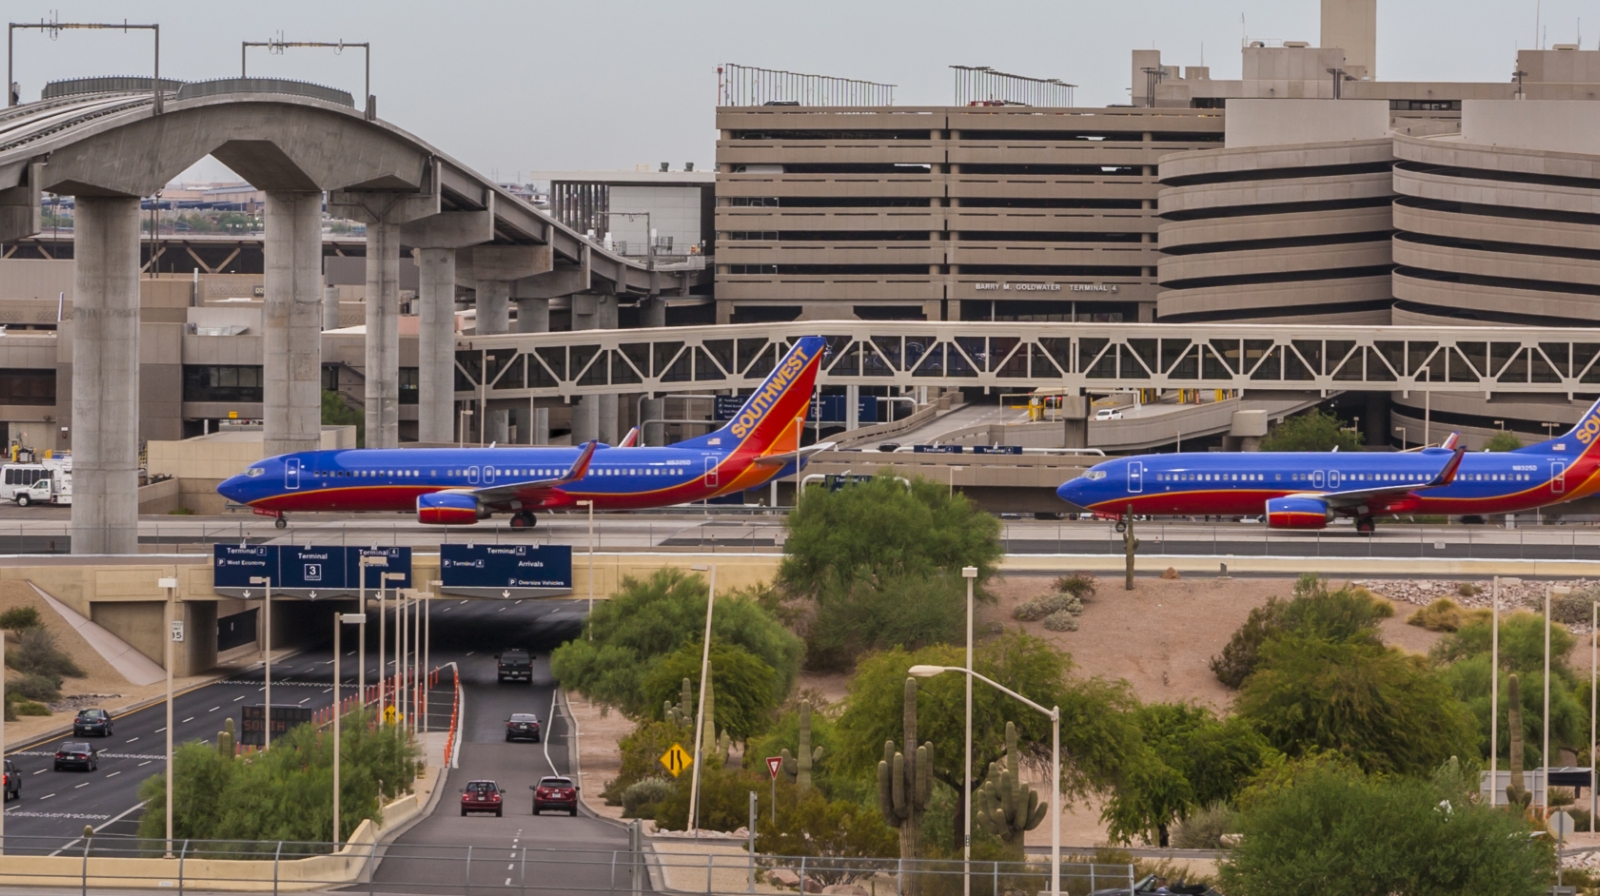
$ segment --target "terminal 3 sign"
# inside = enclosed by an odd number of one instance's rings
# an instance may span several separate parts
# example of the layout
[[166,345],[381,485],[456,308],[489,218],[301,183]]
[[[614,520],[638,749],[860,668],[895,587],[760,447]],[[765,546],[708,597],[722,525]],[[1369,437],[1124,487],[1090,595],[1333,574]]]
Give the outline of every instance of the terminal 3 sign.
[[378,593],[381,573],[399,573],[403,578],[387,581],[387,590],[412,587],[411,547],[373,547],[215,544],[213,557],[214,591],[225,596],[253,599],[265,596],[261,584],[251,582],[251,578],[268,578],[275,594],[312,600],[357,595],[361,591],[362,556],[384,557],[387,565],[365,565],[365,590],[370,594]]

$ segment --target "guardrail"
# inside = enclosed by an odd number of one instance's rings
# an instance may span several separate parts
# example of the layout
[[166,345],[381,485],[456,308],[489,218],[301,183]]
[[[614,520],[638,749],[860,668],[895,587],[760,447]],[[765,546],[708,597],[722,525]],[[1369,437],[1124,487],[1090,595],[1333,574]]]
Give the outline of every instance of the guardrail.
[[[363,844],[332,853],[328,843],[190,840],[175,842],[169,856],[162,842],[99,835],[85,839],[68,854],[46,855],[60,846],[59,838],[5,837],[6,859],[0,863],[0,887],[70,887],[84,894],[146,889],[170,892],[327,892],[334,889],[395,896],[490,893],[641,893],[652,889],[711,896],[757,893],[819,892],[823,887],[854,884],[879,896],[960,891],[963,877],[970,877],[974,896],[994,896],[1006,892],[1047,892],[1050,867],[1047,856],[1007,862],[766,855],[727,851],[745,841],[659,842],[647,847],[635,828],[629,840],[638,847],[608,850],[508,847],[503,845]],[[1096,863],[1076,855],[1060,865],[1062,892],[1081,896],[1096,890],[1133,887],[1133,865]]]

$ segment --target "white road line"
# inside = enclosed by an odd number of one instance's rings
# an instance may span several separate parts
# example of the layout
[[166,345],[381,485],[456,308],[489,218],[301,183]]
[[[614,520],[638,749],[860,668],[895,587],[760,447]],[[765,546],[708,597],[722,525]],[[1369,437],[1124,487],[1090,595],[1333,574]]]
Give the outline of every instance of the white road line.
[[79,785],[75,785],[74,789],[80,789],[93,782],[85,782]]
[[[108,778],[117,776],[123,773],[120,770],[115,772],[109,773],[106,777]],[[331,814],[330,817],[331,819]]]
[[474,655],[475,651],[469,651],[471,650],[467,651],[465,655],[468,656]]
[[139,767],[150,764],[150,763],[155,760],[146,760],[146,761],[139,763]]
[[47,770],[45,769],[39,769],[33,773],[35,775],[42,774]]
[[[220,709],[220,706],[215,706],[207,710],[209,712],[214,712]],[[331,814],[330,817],[331,819]]]
[[155,733],[160,733],[166,731],[166,727],[163,727],[156,729]]
[[241,695],[241,696],[234,698],[233,702],[237,702],[242,700],[245,699],[245,695]]
[[179,724],[185,724],[194,720],[195,717],[189,717],[182,720]]
[[[322,689],[322,693],[331,693],[333,689],[332,687]],[[331,812],[330,817],[331,819]],[[331,825],[331,820],[330,823]]]
[[[551,770],[552,774],[558,776],[562,773],[557,771],[550,757],[548,748],[550,740],[553,735],[553,731],[543,731],[540,738],[543,748],[544,757]],[[557,703],[556,702],[558,689],[553,688],[551,708],[546,720],[547,725],[553,728]]]
[[141,738],[137,736],[126,740],[124,744],[130,744],[139,740]]
[[[298,705],[303,705],[304,703],[309,701],[310,697],[300,700]],[[331,819],[331,814],[330,817]]]
[[509,887],[511,884],[511,879],[512,878],[508,877],[505,882],[504,886]]
[[40,797],[39,800],[42,801],[53,797],[57,794],[52,793],[45,796]]

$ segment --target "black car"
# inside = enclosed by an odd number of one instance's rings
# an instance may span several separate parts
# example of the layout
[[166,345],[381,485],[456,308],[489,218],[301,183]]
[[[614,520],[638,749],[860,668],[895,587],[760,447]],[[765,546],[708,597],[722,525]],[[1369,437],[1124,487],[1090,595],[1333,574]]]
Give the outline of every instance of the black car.
[[79,711],[76,716],[73,725],[73,736],[78,737],[96,736],[109,737],[113,734],[113,724],[112,715],[103,709],[95,708],[87,708]]
[[509,742],[515,740],[526,739],[536,743],[541,741],[541,724],[535,715],[531,713],[514,713],[506,722],[505,740]]
[[61,771],[68,768],[77,768],[87,771],[96,771],[98,767],[98,750],[86,742],[64,742],[54,755],[54,771]]
[[1151,874],[1137,881],[1130,892],[1128,887],[1094,890],[1088,896],[1153,896],[1153,894],[1172,894],[1172,896],[1221,896],[1212,888],[1203,884],[1188,885],[1182,882],[1170,883],[1165,879]]
[[497,673],[497,680],[502,683],[508,681],[521,681],[531,683],[532,679],[532,664],[533,656],[523,649],[511,649],[495,656],[498,662]]
[[0,784],[3,788],[4,802],[13,799],[20,799],[21,775],[14,762],[8,759],[4,761],[4,768],[3,775],[0,775]]

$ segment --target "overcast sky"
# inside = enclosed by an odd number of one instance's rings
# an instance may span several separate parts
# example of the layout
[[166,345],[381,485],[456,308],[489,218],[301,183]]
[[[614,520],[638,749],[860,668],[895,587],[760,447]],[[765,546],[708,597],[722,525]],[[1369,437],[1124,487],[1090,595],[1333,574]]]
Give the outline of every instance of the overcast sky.
[[[897,105],[948,104],[954,94],[949,64],[980,65],[1077,84],[1078,105],[1127,103],[1131,48],[1159,48],[1167,64],[1211,66],[1214,79],[1239,78],[1241,37],[1318,41],[1317,0],[966,0],[808,0],[778,3],[759,0],[548,2],[509,0],[336,0],[285,0],[251,3],[187,0],[31,3],[9,0],[10,21],[37,21],[58,9],[60,21],[160,22],[162,74],[189,81],[237,75],[242,40],[372,41],[372,84],[381,115],[482,172],[508,181],[536,170],[625,169],[665,162],[713,163],[717,64],[727,62],[893,83]],[[1379,0],[1377,71],[1382,80],[1507,81],[1518,49],[1534,46],[1540,29],[1547,44],[1574,42],[1585,10],[1584,49],[1595,49],[1600,35],[1600,3],[1552,0]],[[62,32],[55,40],[35,31],[16,34],[15,75],[27,100],[37,99],[43,83],[60,78],[148,72],[152,63],[149,33]],[[314,81],[361,94],[363,69],[359,51],[292,49],[279,56],[251,49],[250,73]]]

